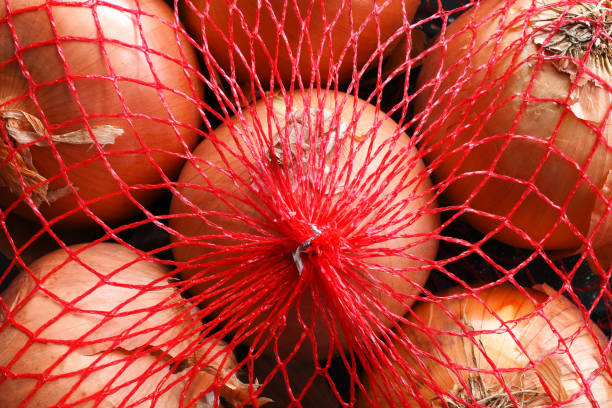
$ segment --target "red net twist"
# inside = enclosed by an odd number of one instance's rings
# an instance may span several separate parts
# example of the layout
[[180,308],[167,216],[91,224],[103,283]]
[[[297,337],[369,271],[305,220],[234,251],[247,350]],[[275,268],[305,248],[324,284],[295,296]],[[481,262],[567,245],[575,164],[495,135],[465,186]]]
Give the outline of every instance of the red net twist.
[[475,2],[392,0],[184,0],[165,3],[161,0],[2,0],[0,7],[0,367],[0,407],[472,407],[612,407],[611,329],[612,199],[612,148],[610,124],[612,101],[612,3],[607,1],[485,0]]

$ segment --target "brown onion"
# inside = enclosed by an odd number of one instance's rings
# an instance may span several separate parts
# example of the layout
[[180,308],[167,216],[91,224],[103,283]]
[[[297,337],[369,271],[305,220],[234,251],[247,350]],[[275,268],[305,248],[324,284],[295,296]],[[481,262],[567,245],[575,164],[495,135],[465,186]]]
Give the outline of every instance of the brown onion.
[[[83,1],[47,3],[41,0],[18,0],[8,3],[4,0],[0,4],[0,123],[4,127],[0,141],[0,204],[4,209],[13,204],[26,187],[34,202],[21,204],[17,209],[20,214],[38,219],[29,206],[37,206],[47,220],[75,211],[60,223],[64,227],[81,227],[94,225],[97,221],[81,208],[85,207],[104,223],[115,224],[137,214],[139,210],[133,202],[148,205],[161,194],[163,186],[154,186],[177,175],[185,154],[198,140],[196,129],[200,122],[198,102],[202,96],[202,87],[196,76],[198,65],[194,49],[180,32],[171,9],[161,0],[113,0],[100,4]],[[94,137],[101,147],[93,145]],[[86,202],[77,202],[77,196]]]
[[285,355],[301,346],[302,357],[325,357],[354,345],[357,337],[389,325],[411,305],[429,275],[429,264],[436,256],[437,240],[434,234],[440,223],[431,194],[429,178],[407,135],[399,130],[397,124],[371,105],[348,94],[319,91],[312,94],[295,92],[288,100],[273,96],[260,101],[218,128],[194,150],[194,160],[188,162],[180,174],[176,196],[172,199],[170,225],[175,231],[173,253],[177,261],[184,262],[182,275],[194,284],[193,291],[203,303],[236,322],[241,330],[252,330],[264,339],[279,334],[278,350]]
[[[424,59],[419,81],[420,92],[416,99],[417,110],[424,115],[419,138],[438,181],[449,184],[444,193],[453,206],[466,206],[465,218],[476,228],[510,245],[529,248],[540,247],[551,250],[576,251],[588,241],[603,213],[597,209],[610,205],[612,180],[612,142],[608,113],[612,99],[612,73],[609,55],[601,52],[612,45],[606,33],[612,26],[612,14],[605,4],[584,2],[573,4],[525,0],[509,1],[487,0],[476,5],[452,23]],[[590,56],[585,56],[585,48],[594,43]]]
[[80,407],[90,406],[97,401],[102,407],[131,406],[150,406],[155,399],[156,406],[177,407],[203,395],[200,407],[208,407],[207,401],[219,393],[237,405],[249,398],[248,387],[237,379],[233,370],[236,364],[235,357],[224,342],[211,339],[202,339],[200,333],[202,326],[195,312],[168,279],[169,271],[166,266],[141,259],[136,253],[121,245],[102,243],[94,245],[77,245],[48,254],[31,264],[27,271],[20,273],[2,295],[2,300],[8,308],[8,315],[3,308],[0,330],[0,364],[7,374],[0,381],[0,406],[8,408],[17,406],[27,400],[27,406],[38,407],[74,403]]
[[[461,408],[470,406],[515,407],[512,397],[524,408],[549,406],[580,407],[590,406],[610,407],[612,402],[612,382],[608,341],[599,328],[589,319],[585,320],[583,312],[569,300],[549,287],[542,287],[546,294],[538,290],[520,290],[508,283],[480,290],[455,289],[441,293],[432,302],[416,304],[407,323],[403,324],[399,336],[394,340],[388,356],[370,370],[371,377],[366,383],[366,393],[360,397],[359,406],[395,407],[420,406]],[[383,393],[382,384],[394,384],[398,387],[391,394],[387,388]]]
[[[417,0],[270,0],[263,2],[244,0],[233,3],[226,0],[182,0],[180,4],[181,15],[186,26],[194,36],[200,39],[204,36],[206,46],[222,70],[230,77],[235,69],[235,78],[239,84],[249,83],[252,77],[258,78],[264,88],[268,87],[269,80],[274,76],[276,83],[283,82],[287,87],[294,77],[297,84],[301,80],[305,86],[319,78],[323,85],[337,76],[337,83],[344,83],[350,80],[367,64],[371,57],[375,62],[378,56],[386,54],[391,47],[385,44],[402,26],[404,11],[407,22],[411,21],[419,4]],[[374,5],[381,8],[377,17],[374,11]],[[242,25],[248,26],[248,33]],[[278,69],[278,78],[274,71]]]

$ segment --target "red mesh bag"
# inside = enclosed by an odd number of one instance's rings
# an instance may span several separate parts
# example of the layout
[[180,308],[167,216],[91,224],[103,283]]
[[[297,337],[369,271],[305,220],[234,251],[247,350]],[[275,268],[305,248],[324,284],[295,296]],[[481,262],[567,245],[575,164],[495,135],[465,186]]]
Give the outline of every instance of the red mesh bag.
[[245,0],[129,0],[83,1],[3,0],[0,10],[0,247],[0,407],[501,407],[612,407],[612,376],[610,343],[612,238],[612,145],[609,125],[612,102],[612,5],[608,2],[485,0],[472,2]]

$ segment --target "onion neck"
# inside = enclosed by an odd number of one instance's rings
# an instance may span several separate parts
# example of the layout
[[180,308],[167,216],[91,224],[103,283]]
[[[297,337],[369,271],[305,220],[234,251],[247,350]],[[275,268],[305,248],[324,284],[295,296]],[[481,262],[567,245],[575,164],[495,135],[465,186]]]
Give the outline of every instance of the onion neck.
[[[561,372],[557,363],[551,358],[547,358],[537,364],[532,368],[523,367],[512,373],[500,373],[498,377],[490,374],[483,374],[478,370],[484,368],[477,356],[481,353],[472,342],[462,339],[458,344],[466,355],[466,361],[473,370],[469,372],[462,382],[457,381],[449,392],[441,397],[435,397],[432,401],[432,408],[448,407],[453,408],[469,408],[475,405],[496,408],[514,408],[518,406],[522,408],[548,406],[552,404],[553,400],[562,401],[568,400],[564,385],[560,382]],[[481,349],[490,356],[503,354],[506,350],[498,349],[498,344],[494,344],[494,347],[485,347],[484,343],[479,340]],[[466,321],[463,323],[473,332],[474,328]],[[520,358],[516,358],[516,366],[521,366]],[[544,382],[546,387],[541,386]],[[490,368],[487,363],[486,368]]]
[[569,7],[542,5],[542,0],[536,0],[542,7],[540,12],[529,20],[533,31],[531,39],[535,45],[541,49],[547,60],[561,75],[567,75],[569,90],[568,107],[577,118],[599,125],[607,121],[612,98],[609,86],[612,82],[612,42],[609,37],[612,32],[612,8],[611,0],[605,0],[599,3],[580,2]]
[[60,134],[48,134],[42,121],[35,116],[23,110],[1,108],[0,113],[0,121],[8,139],[0,139],[0,163],[4,163],[0,168],[0,186],[8,187],[12,194],[20,195],[26,190],[32,189],[30,194],[34,204],[38,206],[43,203],[52,203],[70,192],[69,186],[65,186],[56,190],[50,190],[48,180],[37,170],[28,146],[48,146],[51,141],[55,143],[84,144],[91,145],[95,141],[102,146],[114,143],[116,138],[123,134],[123,129],[108,125],[98,126]]
[[[330,155],[337,143],[343,142],[348,125],[339,120],[335,120],[333,112],[326,109],[317,110],[310,108],[299,109],[286,112],[284,102],[275,101],[275,113],[286,118],[284,127],[274,135],[273,148],[269,153],[270,160],[276,161],[282,167],[288,166],[290,162],[295,161],[300,157],[303,164],[308,165],[310,153],[319,154],[323,151],[326,158]],[[284,139],[287,146],[282,145]],[[284,147],[289,151],[284,152]]]
[[[349,125],[335,115],[333,111],[326,109],[317,109],[310,107],[305,107],[301,109],[289,109],[282,99],[276,97],[273,101],[273,113],[279,118],[282,125],[272,135],[272,146],[266,153],[267,161],[284,173],[304,172],[307,182],[314,185],[321,175],[308,170],[312,163],[319,163],[322,159],[326,165],[320,167],[325,175],[331,171],[330,167],[337,157],[333,152],[345,144]],[[337,182],[328,184],[329,195],[334,196],[343,191],[345,185],[338,179]],[[292,176],[290,188],[294,191],[300,188],[301,181]]]
[[3,130],[8,137],[0,139],[0,163],[4,163],[0,167],[0,186],[7,187],[12,194],[19,195],[23,192],[22,184],[29,188],[34,187],[31,193],[31,197],[36,206],[48,201],[48,185],[45,178],[38,171],[33,163],[29,148],[25,148],[17,149],[13,136],[15,130],[20,131],[23,127],[23,123],[15,118],[14,112],[22,112],[24,111],[6,110],[2,109],[0,112],[0,119]]
[[[587,52],[586,65],[589,70],[597,74],[607,81],[612,77],[612,43],[609,38],[612,33],[612,5],[607,0],[598,3],[580,2],[568,9],[563,7],[552,7],[545,10],[534,20],[537,31],[534,36],[534,42],[542,47],[548,55],[570,58],[556,60],[557,67],[567,72],[567,65],[575,65],[576,72],[578,69],[577,62],[583,60]],[[572,73],[577,73],[572,69]]]
[[[514,401],[517,401],[519,407],[527,407],[536,402],[540,405],[540,398],[547,395],[541,391],[519,387],[509,387],[511,392],[509,395],[502,387],[489,388],[485,383],[482,377],[479,373],[471,372],[466,383],[469,391],[457,384],[450,393],[452,397],[448,395],[443,396],[443,400],[448,408],[470,408],[475,404],[480,406],[484,406],[494,408],[516,408]],[[432,405],[432,407],[440,407],[445,406],[438,399]]]

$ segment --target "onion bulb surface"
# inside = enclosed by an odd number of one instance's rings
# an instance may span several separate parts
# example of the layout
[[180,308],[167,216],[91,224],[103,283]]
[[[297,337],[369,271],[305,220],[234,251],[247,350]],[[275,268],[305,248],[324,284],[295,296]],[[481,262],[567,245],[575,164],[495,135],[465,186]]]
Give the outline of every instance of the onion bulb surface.
[[272,336],[271,347],[286,355],[300,348],[300,356],[307,358],[331,356],[363,335],[381,330],[405,313],[429,275],[429,267],[437,252],[436,230],[439,224],[428,176],[407,135],[390,119],[372,105],[343,93],[316,91],[311,94],[296,92],[284,99],[279,96],[262,99],[216,129],[194,151],[194,160],[188,162],[181,173],[171,207],[170,226],[173,230],[174,256],[180,264],[182,275],[193,283],[194,300],[232,322],[239,335],[250,336],[255,345]]
[[[358,407],[394,407],[423,406],[459,408],[477,406],[508,408],[518,406],[526,408],[558,406],[569,407],[612,407],[612,382],[608,341],[600,329],[569,300],[549,287],[542,287],[549,295],[539,290],[528,289],[522,290],[508,284],[468,292],[464,289],[455,289],[438,294],[437,300],[413,306],[413,311],[395,339],[386,360],[378,362],[379,367],[372,367],[366,385],[366,392],[360,396]],[[397,388],[392,394],[390,384],[395,384]]]
[[[416,98],[416,111],[424,115],[417,137],[438,182],[447,184],[444,193],[451,205],[465,207],[464,217],[476,228],[507,244],[525,248],[542,247],[549,250],[576,251],[584,245],[598,227],[602,232],[607,228],[598,226],[612,196],[612,142],[609,112],[612,100],[612,66],[608,49],[612,43],[607,33],[612,27],[612,13],[609,2],[562,2],[521,0],[511,1],[486,0],[475,5],[451,24],[424,59],[418,82],[419,93]],[[607,236],[598,238],[601,246],[612,242],[609,226]]]
[[[224,0],[180,0],[181,15],[186,26],[197,39],[206,38],[205,45],[226,75],[231,76],[235,69],[235,78],[239,84],[249,83],[252,77],[258,78],[264,89],[268,88],[270,78],[274,76],[277,85],[276,69],[281,82],[287,87],[295,76],[296,84],[301,80],[305,87],[318,78],[323,86],[337,75],[337,83],[341,84],[350,81],[354,74],[363,68],[371,57],[375,65],[381,56],[379,49],[383,49],[383,56],[393,47],[384,44],[402,28],[404,11],[408,23],[413,17],[420,2],[413,0],[271,0],[260,2],[249,0],[239,0],[235,3]],[[378,11],[374,12],[374,6],[380,7]]]
[[6,375],[0,375],[0,406],[10,408],[19,406],[38,407],[62,406],[89,407],[97,403],[99,407],[139,406],[180,407],[201,397],[198,407],[209,408],[207,401],[216,395],[228,396],[227,400],[237,405],[249,398],[247,385],[240,382],[232,371],[237,362],[228,346],[221,341],[201,338],[202,325],[194,308],[183,298],[168,279],[169,271],[165,266],[141,259],[137,254],[122,245],[102,243],[94,245],[77,245],[45,255],[19,274],[2,294],[2,300],[9,310],[1,312],[0,337],[0,365]]
[[94,216],[109,224],[116,224],[136,215],[139,210],[135,202],[147,206],[162,194],[164,179],[177,177],[187,151],[198,142],[197,128],[201,120],[197,107],[202,95],[202,87],[197,78],[198,63],[194,49],[180,32],[171,9],[161,0],[111,0],[103,3],[56,1],[51,4],[40,0],[1,1],[0,6],[0,126],[4,127],[0,141],[0,206],[5,210],[27,191],[33,202],[21,201],[16,212],[38,220],[31,206],[37,207],[47,221],[60,216],[67,216],[56,223],[65,228],[88,227],[96,224]]

